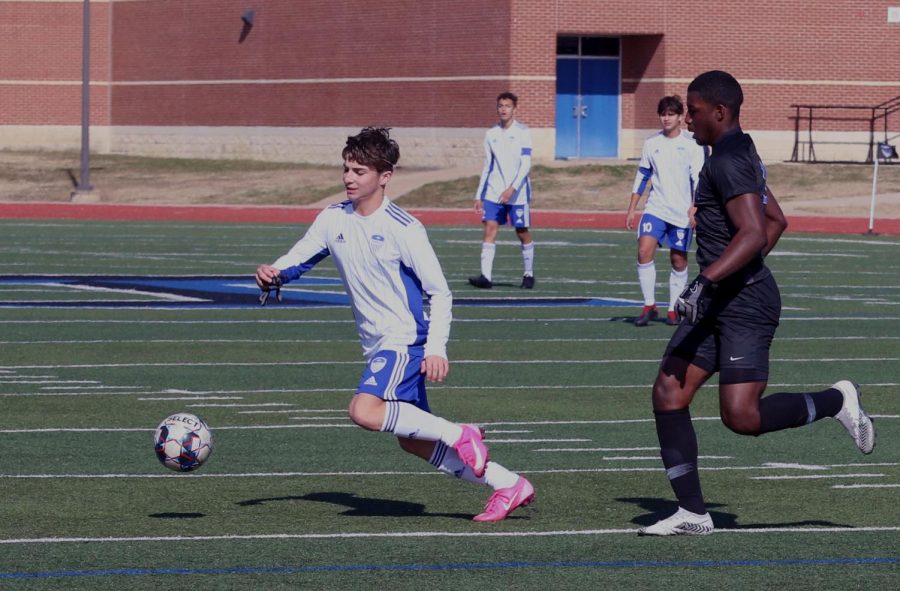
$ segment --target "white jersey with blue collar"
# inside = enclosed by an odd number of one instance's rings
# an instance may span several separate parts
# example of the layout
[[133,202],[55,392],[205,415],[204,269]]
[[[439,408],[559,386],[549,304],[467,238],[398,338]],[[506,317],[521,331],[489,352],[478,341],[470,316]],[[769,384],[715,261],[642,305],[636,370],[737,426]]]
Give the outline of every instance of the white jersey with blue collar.
[[486,132],[484,141],[485,161],[475,198],[484,201],[499,202],[500,195],[511,186],[515,188],[515,192],[508,202],[511,205],[520,205],[531,202],[531,185],[529,176],[531,165],[532,140],[527,126],[514,120],[509,128],[504,129],[499,123]]
[[[367,359],[381,349],[407,352],[412,348],[424,347],[424,355],[436,355],[447,358],[446,348],[452,315],[452,296],[440,265],[421,222],[385,197],[379,210],[367,216],[356,214],[350,200],[330,206],[321,212],[301,240],[273,264],[287,281],[296,279],[328,255],[332,256],[350,299],[364,354]],[[423,293],[430,296],[430,315],[424,310]]]
[[643,211],[677,227],[686,228],[689,224],[688,211],[693,202],[693,195],[698,183],[699,175],[705,160],[705,149],[696,143],[692,136],[684,132],[673,138],[667,138],[661,130],[644,141],[639,167],[634,184],[633,193],[642,194],[648,181],[652,185]]

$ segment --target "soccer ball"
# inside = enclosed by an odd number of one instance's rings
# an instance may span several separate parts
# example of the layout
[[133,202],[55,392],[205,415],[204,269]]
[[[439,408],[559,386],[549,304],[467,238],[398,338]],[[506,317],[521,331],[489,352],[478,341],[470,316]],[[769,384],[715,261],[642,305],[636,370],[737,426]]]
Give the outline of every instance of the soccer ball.
[[197,469],[208,459],[213,447],[213,440],[211,431],[203,419],[193,414],[187,413],[177,413],[166,418],[158,425],[154,438],[154,450],[160,462],[169,469],[180,472],[185,472]]

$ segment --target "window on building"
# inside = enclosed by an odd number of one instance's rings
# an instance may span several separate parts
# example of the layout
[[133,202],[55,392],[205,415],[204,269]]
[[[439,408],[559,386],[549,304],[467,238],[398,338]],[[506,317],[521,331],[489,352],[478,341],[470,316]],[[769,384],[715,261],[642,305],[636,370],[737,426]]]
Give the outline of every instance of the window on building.
[[562,36],[557,37],[557,55],[579,55],[579,43],[580,37]]
[[619,46],[619,39],[615,37],[585,36],[558,36],[557,41],[557,56],[618,57],[620,53]]

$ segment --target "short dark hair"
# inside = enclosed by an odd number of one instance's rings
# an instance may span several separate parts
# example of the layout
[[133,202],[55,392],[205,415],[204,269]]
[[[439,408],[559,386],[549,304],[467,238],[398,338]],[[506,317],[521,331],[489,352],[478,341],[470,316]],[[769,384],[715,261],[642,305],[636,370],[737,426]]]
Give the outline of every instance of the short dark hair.
[[393,171],[400,157],[399,145],[394,139],[390,138],[389,128],[366,127],[357,135],[348,137],[345,147],[342,152],[343,158],[374,169],[378,172]]
[[688,92],[697,92],[703,100],[711,104],[721,104],[725,106],[737,117],[743,102],[743,94],[740,84],[731,74],[723,71],[713,70],[699,75],[689,85]]
[[664,96],[659,102],[657,111],[658,115],[663,115],[666,111],[671,111],[679,115],[684,114],[684,105],[681,99],[678,95]]
[[507,100],[511,100],[515,108],[517,105],[518,99],[516,95],[511,92],[507,91],[499,94],[496,100],[498,104],[502,100],[506,99]]

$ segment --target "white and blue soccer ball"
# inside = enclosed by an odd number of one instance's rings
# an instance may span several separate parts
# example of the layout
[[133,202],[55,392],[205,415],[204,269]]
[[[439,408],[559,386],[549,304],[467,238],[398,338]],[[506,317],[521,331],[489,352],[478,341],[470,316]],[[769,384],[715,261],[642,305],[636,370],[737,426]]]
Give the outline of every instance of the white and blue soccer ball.
[[166,417],[157,427],[154,438],[154,449],[158,459],[165,466],[173,471],[184,472],[192,471],[200,467],[208,458],[213,448],[213,439],[211,431],[203,419],[191,413],[179,413]]

